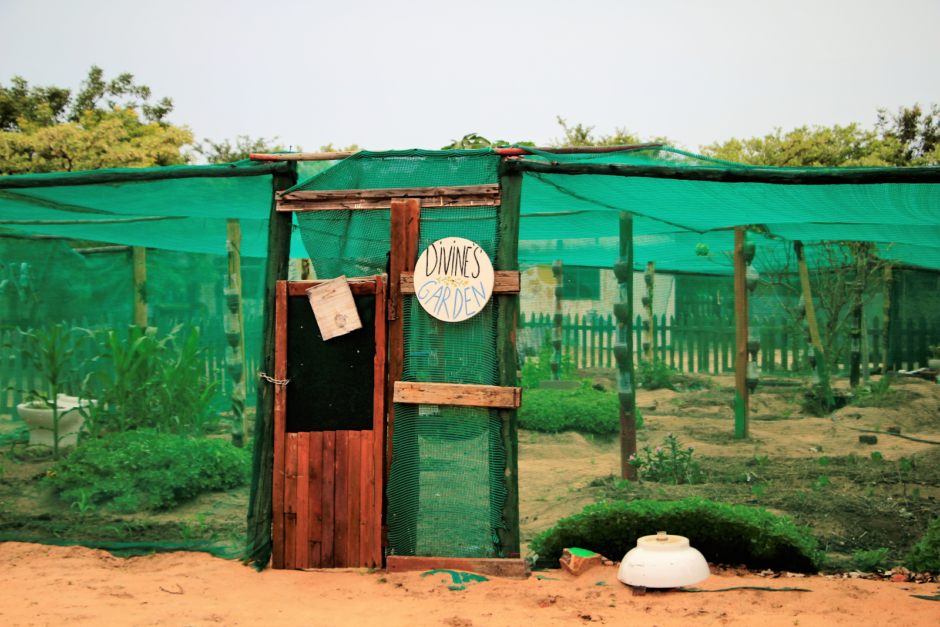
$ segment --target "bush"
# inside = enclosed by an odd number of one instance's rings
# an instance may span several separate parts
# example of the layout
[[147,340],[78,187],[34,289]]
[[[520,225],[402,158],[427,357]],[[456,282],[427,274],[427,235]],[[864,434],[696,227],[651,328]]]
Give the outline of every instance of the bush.
[[560,520],[555,527],[536,536],[530,544],[531,550],[538,555],[539,565],[556,566],[564,548],[579,547],[600,553],[611,559],[618,560],[636,546],[637,538],[665,530],[674,535],[686,536],[709,562],[731,564],[743,564],[751,568],[782,570],[797,572],[817,572],[825,554],[816,549],[816,540],[807,530],[796,525],[789,518],[779,517],[763,509],[717,503],[697,497],[676,502],[643,501],[600,503],[586,507],[580,514]]
[[[521,428],[550,433],[557,433],[570,430],[601,435],[619,434],[619,401],[617,395],[593,389],[591,380],[582,380],[580,387],[574,390],[545,390],[535,389],[526,391],[524,401],[518,412],[518,421]],[[642,416],[637,409],[637,428],[642,428]]]
[[[521,387],[528,389],[537,389],[541,381],[552,380],[552,375],[550,364],[554,354],[554,349],[552,345],[550,332],[546,331],[543,337],[537,361],[527,359],[521,369]],[[574,375],[576,368],[570,348],[568,351],[563,345],[560,366],[560,380],[575,380],[579,378]]]
[[880,548],[870,551],[856,551],[853,556],[855,564],[858,570],[862,572],[872,572],[878,569],[884,569],[885,563],[889,552],[889,548]]
[[912,547],[905,559],[905,566],[909,569],[916,572],[928,571],[932,573],[940,573],[940,516],[932,521],[923,539]]
[[639,387],[648,390],[667,389],[675,391],[676,389],[672,382],[672,377],[679,372],[675,369],[670,367],[664,361],[655,359],[650,361],[641,361],[636,370],[636,374]]
[[91,440],[75,450],[68,458],[55,464],[47,479],[54,493],[67,503],[79,501],[96,505],[105,505],[119,512],[130,513],[143,509],[166,510],[183,500],[205,492],[226,490],[247,484],[250,472],[250,453],[245,449],[238,449],[222,439],[191,439],[185,436],[158,433],[151,430],[136,430],[128,432],[109,434],[98,440]]
[[653,450],[648,443],[636,456],[630,456],[629,463],[636,468],[640,477],[648,481],[665,483],[675,485],[696,484],[704,482],[705,477],[698,462],[693,459],[694,446],[684,447],[676,435],[668,432],[662,445]]

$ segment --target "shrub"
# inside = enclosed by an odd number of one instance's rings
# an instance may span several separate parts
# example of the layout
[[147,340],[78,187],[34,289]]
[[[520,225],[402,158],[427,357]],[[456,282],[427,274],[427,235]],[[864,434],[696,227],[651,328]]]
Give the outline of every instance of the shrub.
[[76,450],[66,459],[57,463],[47,479],[54,493],[68,503],[80,500],[98,505],[105,505],[119,512],[130,513],[143,509],[164,510],[172,507],[181,501],[205,492],[226,490],[246,484],[250,470],[250,452],[236,448],[225,440],[201,438],[195,439],[173,434],[162,434],[152,430],[135,430],[122,433],[113,433],[96,440],[90,440]]
[[647,390],[666,389],[675,391],[676,389],[672,382],[673,375],[677,374],[677,370],[667,365],[664,361],[655,359],[648,361],[641,361],[636,370],[636,374],[639,387]]
[[685,536],[711,563],[744,564],[751,568],[767,568],[797,572],[816,572],[825,555],[816,548],[816,539],[805,529],[794,524],[791,519],[777,516],[763,509],[727,505],[697,498],[674,502],[643,501],[600,503],[586,507],[580,514],[560,520],[555,527],[536,536],[530,544],[531,550],[538,555],[539,564],[556,566],[564,548],[578,547],[594,551],[613,559],[620,559],[635,546],[638,538],[664,530],[671,534]]
[[859,571],[864,572],[872,572],[878,569],[883,569],[889,552],[889,548],[880,548],[870,551],[856,551],[853,556],[855,564]]
[[[552,345],[550,332],[546,331],[543,337],[537,361],[527,359],[521,369],[521,387],[528,389],[537,389],[541,381],[552,380],[550,364],[555,351]],[[576,380],[577,378],[574,374],[576,367],[570,350],[566,350],[563,346],[560,367],[561,380]]]
[[674,485],[703,483],[704,479],[704,474],[699,465],[693,458],[693,446],[684,447],[676,435],[668,432],[662,445],[653,450],[648,444],[635,456],[630,457],[629,463],[635,467],[642,478],[648,481],[666,483]]
[[[619,434],[619,401],[617,395],[594,389],[590,380],[582,380],[580,387],[574,390],[545,390],[535,389],[526,391],[524,401],[518,412],[518,421],[521,428],[550,433],[557,433],[570,430],[601,435]],[[642,416],[637,409],[637,427],[642,428]]]
[[940,516],[932,521],[923,539],[912,547],[905,559],[905,566],[909,569],[916,572],[927,571],[934,573],[940,572]]

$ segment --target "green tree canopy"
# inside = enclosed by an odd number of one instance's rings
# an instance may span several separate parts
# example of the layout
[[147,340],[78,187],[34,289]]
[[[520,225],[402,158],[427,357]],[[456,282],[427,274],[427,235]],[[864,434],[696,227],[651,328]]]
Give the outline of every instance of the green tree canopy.
[[742,140],[736,138],[701,147],[699,152],[712,157],[747,164],[786,167],[831,167],[933,165],[940,163],[940,109],[935,105],[925,112],[916,103],[912,108],[901,107],[895,115],[883,109],[879,111],[878,121],[871,131],[856,123],[845,126],[802,126],[785,133],[779,128],[769,135]]
[[151,104],[149,87],[135,83],[133,75],[126,73],[107,83],[101,68],[93,66],[75,98],[67,88],[30,86],[22,77],[13,77],[10,87],[0,86],[0,175],[85,170],[113,167],[145,167],[185,164],[190,158],[181,148],[193,143],[193,135],[187,127],[177,127],[164,120],[174,107],[169,97]]
[[652,137],[645,140],[625,128],[617,127],[614,134],[594,136],[593,131],[595,126],[587,126],[580,123],[569,127],[566,120],[558,116],[558,122],[563,128],[564,136],[554,138],[549,144],[554,147],[606,146],[620,146],[647,143],[660,143],[678,148],[677,143],[666,137]]
[[286,147],[279,143],[276,143],[279,137],[275,137],[270,140],[260,137],[252,140],[248,135],[237,135],[233,146],[229,139],[216,143],[206,139],[194,146],[195,151],[204,156],[210,164],[229,163],[248,159],[251,153],[266,153],[287,151]]

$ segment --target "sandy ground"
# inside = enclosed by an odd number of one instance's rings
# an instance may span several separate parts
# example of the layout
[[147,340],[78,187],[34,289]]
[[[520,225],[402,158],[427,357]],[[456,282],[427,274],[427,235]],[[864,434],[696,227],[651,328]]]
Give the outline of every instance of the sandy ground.
[[614,567],[598,567],[577,579],[553,570],[538,574],[558,580],[530,578],[524,581],[492,580],[467,585],[465,590],[450,590],[451,578],[441,573],[424,577],[420,573],[264,571],[260,574],[242,565],[198,553],[174,553],[123,559],[114,558],[105,552],[79,547],[54,547],[9,542],[0,546],[0,625],[15,627],[55,625],[200,626],[254,625],[327,626],[384,625],[388,627],[438,625],[457,627],[537,625],[567,625],[589,623],[666,627],[692,625],[800,626],[861,625],[940,625],[940,603],[914,598],[911,594],[932,595],[940,592],[938,584],[897,583],[818,577],[766,579],[751,575],[713,575],[696,587],[714,590],[738,586],[801,587],[812,592],[739,590],[705,593],[650,591],[646,596],[633,596],[631,590],[617,581]]

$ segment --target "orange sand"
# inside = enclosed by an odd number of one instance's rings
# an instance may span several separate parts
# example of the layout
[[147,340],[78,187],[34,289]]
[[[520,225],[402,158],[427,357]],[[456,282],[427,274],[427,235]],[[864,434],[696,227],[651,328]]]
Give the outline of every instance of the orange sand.
[[449,591],[450,577],[440,574],[422,578],[421,573],[264,571],[260,574],[239,564],[198,553],[181,552],[125,559],[114,558],[105,552],[78,547],[53,547],[20,543],[0,543],[0,626],[58,625],[287,626],[336,626],[381,625],[386,627],[440,625],[455,627],[602,624],[667,627],[721,625],[761,626],[904,625],[940,625],[940,603],[912,598],[911,594],[934,595],[940,586],[817,577],[766,579],[751,575],[714,575],[697,586],[706,590],[738,586],[803,587],[813,592],[770,592],[743,590],[703,594],[652,591],[645,596],[632,596],[630,589],[617,582],[614,567],[598,567],[575,580],[555,570],[543,574],[559,580],[492,580],[467,586],[465,590]]

